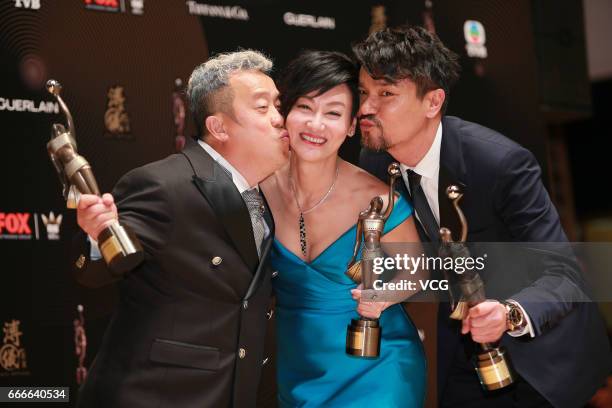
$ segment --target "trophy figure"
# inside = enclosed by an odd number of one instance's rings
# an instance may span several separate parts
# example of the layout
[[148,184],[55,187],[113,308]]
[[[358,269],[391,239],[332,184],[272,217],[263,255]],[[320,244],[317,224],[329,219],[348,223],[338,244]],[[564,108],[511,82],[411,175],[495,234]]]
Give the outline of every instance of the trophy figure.
[[76,371],[76,381],[78,385],[82,384],[85,380],[87,375],[87,368],[84,367],[84,363],[86,355],[87,339],[84,325],[85,321],[83,313],[84,309],[82,305],[78,305],[77,309],[79,316],[73,321],[74,327],[75,354],[76,354],[78,361],[78,365]]
[[425,9],[423,12],[423,25],[430,33],[435,34],[436,31],[433,16],[433,1],[431,0],[425,0]]
[[[473,359],[480,382],[484,389],[491,391],[503,388],[513,383],[514,379],[508,356],[504,348],[490,343],[480,343],[481,350]],[[451,231],[447,228],[441,228],[440,232],[442,244],[440,248],[440,257],[465,258],[470,258],[470,253],[465,243],[467,238],[468,227],[466,218],[459,206],[459,202],[463,195],[457,186],[451,184],[446,191],[447,196],[452,202],[461,224],[461,236],[459,241],[453,242]],[[464,273],[455,275],[461,296],[459,301],[450,317],[457,320],[463,320],[467,315],[468,309],[486,300],[483,281],[476,270],[466,269]]]
[[175,129],[175,138],[174,143],[176,152],[182,151],[185,145],[185,138],[184,134],[186,110],[185,103],[182,96],[183,81],[179,78],[175,78],[175,87],[172,96],[172,107]]
[[[61,85],[58,81],[50,80],[46,83],[48,91],[54,95],[66,117],[68,130],[61,124],[53,124],[52,129],[51,139],[47,144],[48,153],[63,186],[63,194],[69,208],[76,208],[81,194],[90,194],[101,195],[90,165],[85,158],[77,153],[77,148],[72,115],[60,95]],[[109,268],[116,274],[121,274],[130,270],[139,264],[144,258],[144,253],[138,240],[134,234],[115,220],[111,225],[107,227],[99,234],[98,239],[100,250]]]
[[[389,189],[389,198],[387,208],[383,211],[383,201],[379,196],[372,198],[368,209],[360,213],[357,225],[357,231],[353,256],[348,266],[346,274],[357,283],[362,283],[365,290],[372,289],[375,275],[373,271],[374,259],[384,256],[380,241],[384,230],[385,223],[391,213],[394,206],[395,198],[394,183],[400,175],[399,163],[392,163],[387,170],[390,176]],[[358,319],[352,319],[347,328],[346,345],[346,353],[352,356],[374,358],[378,357],[380,352],[380,344],[382,328],[379,323],[379,319],[366,318],[362,316]],[[363,242],[361,261],[356,261],[360,249]]]

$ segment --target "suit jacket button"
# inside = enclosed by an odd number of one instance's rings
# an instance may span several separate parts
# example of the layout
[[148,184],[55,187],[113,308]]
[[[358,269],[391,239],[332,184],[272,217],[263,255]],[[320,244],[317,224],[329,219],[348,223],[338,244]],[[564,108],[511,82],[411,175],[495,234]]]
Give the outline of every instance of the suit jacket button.
[[242,348],[240,348],[238,354],[240,359],[244,359],[246,355],[246,349]]
[[217,266],[221,264],[223,260],[221,257],[217,256],[216,256],[212,258],[212,264],[215,266]]

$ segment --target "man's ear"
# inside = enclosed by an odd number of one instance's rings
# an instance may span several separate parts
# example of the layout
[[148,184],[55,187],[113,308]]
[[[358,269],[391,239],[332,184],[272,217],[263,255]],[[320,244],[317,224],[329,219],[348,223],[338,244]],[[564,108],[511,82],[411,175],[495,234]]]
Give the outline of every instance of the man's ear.
[[220,142],[225,142],[228,140],[229,136],[226,131],[224,126],[223,119],[220,115],[211,115],[206,118],[205,122],[205,126],[209,135],[214,139]]
[[445,100],[445,93],[443,89],[439,88],[430,91],[425,95],[425,99],[427,104],[426,116],[431,119],[438,115],[441,110]]
[[350,137],[354,136],[356,128],[357,120],[357,119],[355,116],[352,120],[352,122],[348,132],[348,137]]

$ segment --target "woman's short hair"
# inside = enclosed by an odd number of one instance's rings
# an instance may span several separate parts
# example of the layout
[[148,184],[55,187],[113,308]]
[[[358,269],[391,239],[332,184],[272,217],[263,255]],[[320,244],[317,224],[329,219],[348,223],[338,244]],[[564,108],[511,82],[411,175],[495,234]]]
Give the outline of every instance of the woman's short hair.
[[324,93],[338,85],[345,84],[349,87],[352,98],[351,117],[355,116],[359,106],[357,66],[348,56],[339,52],[329,51],[306,50],[300,53],[296,58],[291,61],[283,72],[278,82],[278,87],[280,92],[281,114],[286,117],[298,98],[315,91],[317,96]]

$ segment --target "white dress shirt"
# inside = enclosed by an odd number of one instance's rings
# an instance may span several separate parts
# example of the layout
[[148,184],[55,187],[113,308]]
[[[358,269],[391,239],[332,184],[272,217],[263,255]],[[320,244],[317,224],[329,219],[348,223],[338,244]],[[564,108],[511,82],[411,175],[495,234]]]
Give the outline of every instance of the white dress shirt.
[[[421,176],[420,184],[429,205],[438,224],[438,226],[440,222],[438,192],[439,169],[440,165],[440,157],[442,134],[442,124],[440,121],[433,143],[428,151],[421,161],[415,167],[410,167],[402,163],[400,166],[402,177],[407,188],[411,194],[408,180],[407,169],[412,170]],[[416,215],[418,220],[418,213]]]
[[[198,140],[198,142],[204,149],[217,163],[223,167],[229,172],[232,177],[233,182],[238,190],[240,194],[241,194],[247,190],[252,189],[248,182],[240,172],[234,167],[220,154],[215,150],[208,144],[202,140]],[[264,226],[264,238],[268,238],[270,231],[269,227],[264,218],[263,222]],[[259,191],[259,188],[256,184],[255,188]]]
[[[421,161],[415,167],[410,167],[404,164],[400,164],[400,168],[403,180],[410,193],[410,186],[408,180],[407,170],[413,171],[421,176],[420,184],[429,205],[439,227],[440,224],[440,215],[438,193],[438,189],[440,162],[441,142],[443,135],[442,123],[440,121],[433,143]],[[517,302],[512,300],[507,300],[520,308],[526,320],[527,324],[523,329],[507,333],[515,338],[523,335],[529,333],[531,337],[535,337],[535,333],[529,317],[521,305]],[[415,212],[416,218],[420,221],[417,213]]]

